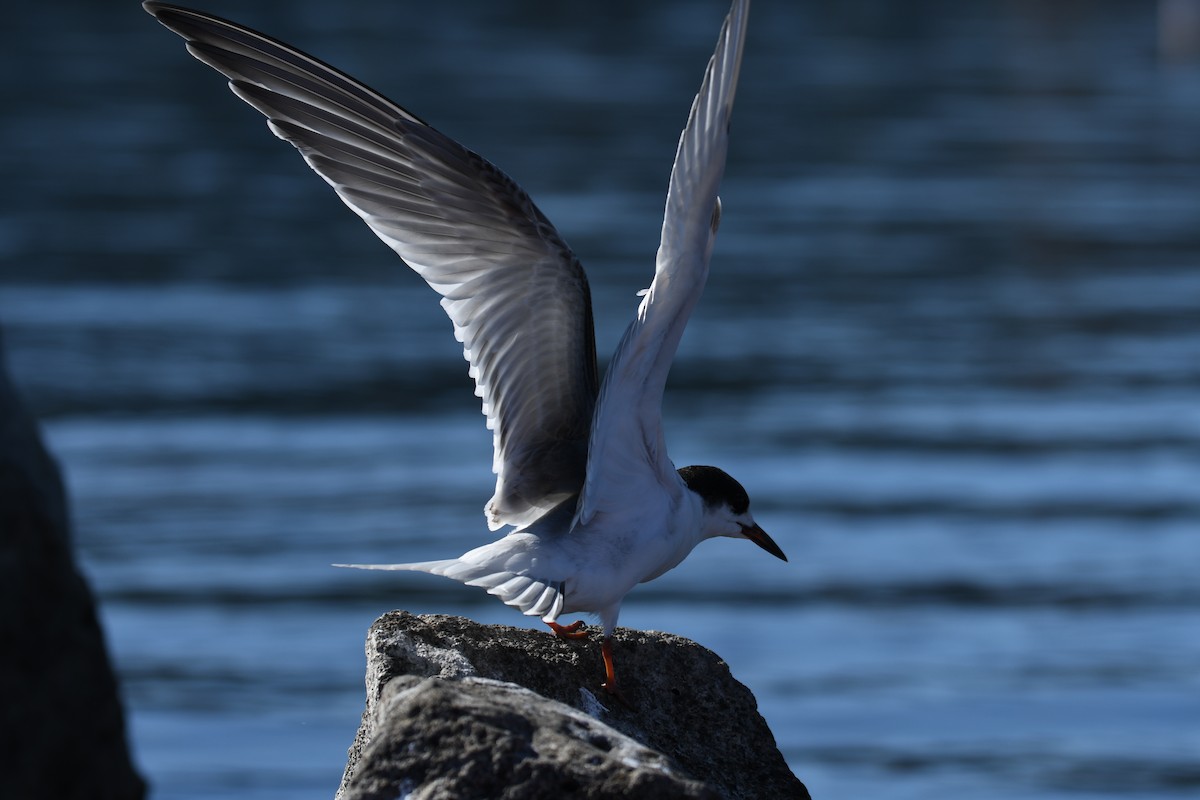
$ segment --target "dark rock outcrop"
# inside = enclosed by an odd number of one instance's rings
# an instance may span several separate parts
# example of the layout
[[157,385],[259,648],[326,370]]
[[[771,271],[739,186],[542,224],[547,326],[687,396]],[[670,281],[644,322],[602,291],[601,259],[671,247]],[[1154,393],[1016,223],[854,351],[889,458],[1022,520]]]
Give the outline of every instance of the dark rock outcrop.
[[45,449],[36,425],[11,385],[0,352],[0,643],[0,798],[74,800],[124,800],[144,797],[146,786],[133,768],[126,743],[123,711],[90,590],[73,563],[65,492],[57,465]]
[[548,633],[504,626],[486,626],[458,617],[401,613],[384,614],[370,629],[367,641],[367,705],[338,795],[341,800],[464,798],[618,798],[641,797],[732,798],[808,798],[806,788],[788,769],[750,691],[732,677],[726,664],[710,651],[686,639],[662,633],[618,629],[614,641],[619,676],[632,708],[616,703],[598,687],[603,673],[598,641],[562,641]]

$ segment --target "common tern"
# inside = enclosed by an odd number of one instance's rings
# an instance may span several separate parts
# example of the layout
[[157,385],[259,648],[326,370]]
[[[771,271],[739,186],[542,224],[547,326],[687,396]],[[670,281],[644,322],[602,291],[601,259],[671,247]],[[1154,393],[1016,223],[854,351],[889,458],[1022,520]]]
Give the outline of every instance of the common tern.
[[494,438],[495,492],[484,510],[490,530],[513,526],[506,536],[452,559],[402,564],[345,564],[355,568],[432,572],[485,590],[528,615],[539,616],[559,637],[586,637],[582,622],[559,624],[560,615],[584,611],[598,616],[603,630],[604,688],[621,699],[610,645],[623,599],[632,588],[677,567],[700,541],[717,536],[748,539],[781,560],[786,555],[751,516],[748,493],[731,476],[710,465],[676,469],[667,454],[660,416],[665,382],[684,328],[703,291],[721,211],[717,190],[724,171],[731,114],[745,38],[749,0],[733,0],[680,139],[670,179],[654,276],[612,358],[602,384],[598,378],[589,286],[579,260],[524,191],[500,170],[372,89],[287,44],[212,15],[151,0],[143,7],[186,41],[190,54],[227,76],[233,93],[265,115],[273,134],[291,143],[355,213],[442,297]]

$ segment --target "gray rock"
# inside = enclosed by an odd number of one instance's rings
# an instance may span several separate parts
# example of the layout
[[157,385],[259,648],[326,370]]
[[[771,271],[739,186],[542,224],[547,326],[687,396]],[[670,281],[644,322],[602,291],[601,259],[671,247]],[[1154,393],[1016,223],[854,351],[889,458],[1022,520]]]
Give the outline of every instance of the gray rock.
[[0,797],[34,800],[38,798],[120,800],[144,797],[145,785],[132,766],[126,743],[123,713],[90,590],[73,563],[65,492],[56,463],[45,449],[36,424],[11,385],[0,352],[0,643]]
[[338,795],[344,800],[406,796],[419,800],[430,798],[649,797],[808,798],[806,788],[788,769],[750,691],[731,676],[727,665],[712,652],[688,640],[663,633],[618,629],[613,641],[618,673],[632,709],[615,702],[599,688],[603,670],[598,641],[562,641],[548,633],[504,626],[486,626],[458,617],[410,614],[402,611],[386,614],[372,625],[367,638],[367,704]]
[[674,797],[718,800],[719,795],[701,783],[681,775],[666,758],[576,710],[509,683],[469,677],[458,680],[405,676],[395,677],[384,686],[378,709],[379,725],[365,751],[345,800],[392,800],[398,796],[421,800],[472,798],[583,798]]

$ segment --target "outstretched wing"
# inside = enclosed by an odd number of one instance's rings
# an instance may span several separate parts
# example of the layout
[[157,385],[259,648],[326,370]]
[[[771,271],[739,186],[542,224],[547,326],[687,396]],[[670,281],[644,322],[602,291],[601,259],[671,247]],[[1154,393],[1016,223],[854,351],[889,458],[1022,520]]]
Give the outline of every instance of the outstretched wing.
[[734,0],[680,139],[670,181],[654,279],[639,307],[636,319],[628,327],[609,366],[601,391],[592,431],[585,484],[575,522],[586,525],[599,511],[616,511],[627,506],[630,495],[652,480],[671,490],[680,483],[666,452],[661,423],[661,408],[666,379],[684,329],[706,283],[712,246],[721,211],[717,193],[724,170],[730,120],[744,42],[750,0]]
[[461,342],[494,439],[497,486],[486,512],[491,529],[530,522],[582,487],[590,425],[597,392],[594,334],[589,288],[581,264],[524,191],[498,169],[389,100],[341,72],[289,46],[227,20],[157,2],[145,2],[145,9],[186,41],[190,54],[227,76],[233,93],[268,117],[270,130],[296,147],[307,162],[370,227],[439,294]]

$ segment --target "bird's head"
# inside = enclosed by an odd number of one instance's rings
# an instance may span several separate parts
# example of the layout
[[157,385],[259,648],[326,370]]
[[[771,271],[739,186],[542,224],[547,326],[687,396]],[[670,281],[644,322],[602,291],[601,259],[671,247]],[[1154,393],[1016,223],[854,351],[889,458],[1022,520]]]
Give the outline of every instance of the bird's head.
[[680,476],[689,489],[702,499],[704,511],[702,534],[706,537],[720,536],[748,539],[779,559],[787,561],[785,554],[771,538],[754,520],[750,513],[748,494],[738,482],[722,470],[709,466],[689,466],[678,470]]

